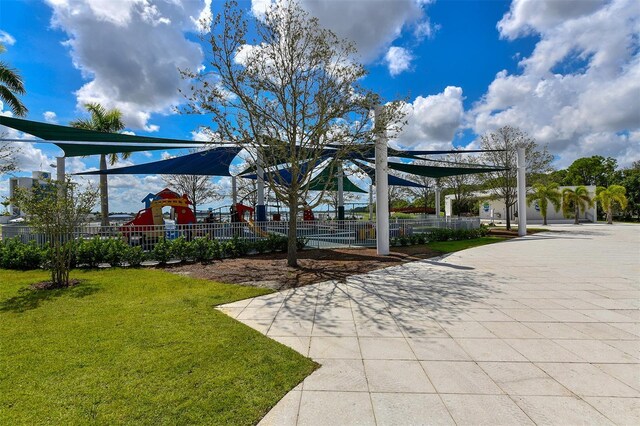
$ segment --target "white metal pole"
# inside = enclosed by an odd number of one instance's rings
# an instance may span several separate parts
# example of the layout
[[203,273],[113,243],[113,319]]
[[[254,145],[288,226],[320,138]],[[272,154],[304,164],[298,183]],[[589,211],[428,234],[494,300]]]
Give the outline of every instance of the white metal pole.
[[66,161],[64,156],[60,157],[56,157],[56,180],[58,184],[58,195],[61,199],[64,194],[65,176]]
[[65,158],[64,156],[62,157],[56,157],[56,178],[57,182],[62,183],[64,183],[65,179]]
[[526,226],[527,222],[526,213],[526,168],[525,147],[517,147],[517,189],[518,197],[517,201],[518,205],[518,236],[526,236]]
[[440,216],[441,206],[441,188],[436,186],[435,191],[435,214],[437,219],[439,220]]
[[232,199],[232,203],[234,207],[237,203],[237,176],[232,176],[231,179],[231,185]]
[[262,155],[259,148],[258,148],[256,156],[257,182],[257,194],[256,217],[256,221],[266,221],[266,211],[264,195],[264,169]]
[[344,174],[342,164],[338,164],[338,171],[337,176],[338,198],[337,200],[338,204],[338,215],[337,220],[345,220],[344,204],[343,187],[343,178]]
[[373,185],[370,185],[369,188],[369,221],[372,221],[373,219]]
[[383,110],[383,106],[379,105],[374,109],[375,119],[375,124],[381,132],[376,140],[375,147],[375,169],[376,191],[376,222],[377,230],[376,234],[377,242],[377,254],[382,255],[389,255],[389,217],[388,194],[388,173],[386,129],[380,128]]

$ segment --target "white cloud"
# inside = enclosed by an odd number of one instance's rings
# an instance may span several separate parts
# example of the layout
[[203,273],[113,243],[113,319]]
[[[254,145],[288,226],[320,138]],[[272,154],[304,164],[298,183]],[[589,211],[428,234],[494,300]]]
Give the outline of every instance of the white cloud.
[[0,44],[2,44],[6,46],[14,45],[16,41],[14,37],[8,33],[2,30],[0,30]]
[[405,108],[407,124],[397,139],[392,142],[401,147],[407,148],[430,149],[448,149],[452,147],[451,142],[462,123],[463,117],[463,92],[460,87],[448,86],[442,93],[425,97],[419,96],[411,103],[406,104]]
[[514,0],[510,11],[498,24],[502,37],[513,38],[535,32],[540,38],[531,55],[521,59],[522,73],[511,75],[504,71],[499,72],[481,100],[474,105],[468,115],[469,125],[476,133],[481,134],[507,124],[518,126],[549,147],[550,152],[560,157],[557,166],[565,166],[580,156],[605,155],[616,157],[621,165],[629,165],[638,155],[639,147],[636,139],[630,136],[640,128],[640,47],[637,35],[640,30],[640,10],[634,0],[617,0],[604,4],[600,2],[557,2],[551,1],[529,2]]
[[[378,0],[356,1],[318,0],[300,0],[301,6],[311,14],[319,19],[321,25],[333,31],[340,37],[354,42],[363,61],[368,62],[378,58],[394,40],[400,36],[404,28],[413,29],[419,38],[432,33],[432,28],[424,8],[432,1],[416,0]],[[252,11],[257,16],[262,16],[272,0],[252,0]]]
[[211,1],[205,0],[184,2],[153,0],[63,0],[46,0],[53,10],[52,25],[65,31],[70,36],[66,44],[69,48],[74,64],[88,81],[76,93],[79,108],[87,102],[101,102],[106,108],[118,107],[123,113],[123,118],[128,127],[156,132],[160,127],[149,122],[152,113],[171,113],[171,106],[181,102],[177,89],[188,84],[180,78],[178,68],[199,69],[203,56],[200,45],[185,38],[185,32],[198,30],[197,19],[205,16]]
[[411,62],[414,58],[409,50],[402,47],[391,46],[388,50],[385,56],[385,61],[388,67],[390,75],[394,77],[399,74],[410,69]]
[[502,37],[514,39],[520,36],[544,32],[551,30],[556,26],[572,19],[589,14],[601,7],[608,0],[513,0],[509,12],[499,21],[497,26]]
[[56,124],[57,122],[57,115],[55,112],[51,111],[47,111],[43,113],[43,117],[45,121],[49,123]]

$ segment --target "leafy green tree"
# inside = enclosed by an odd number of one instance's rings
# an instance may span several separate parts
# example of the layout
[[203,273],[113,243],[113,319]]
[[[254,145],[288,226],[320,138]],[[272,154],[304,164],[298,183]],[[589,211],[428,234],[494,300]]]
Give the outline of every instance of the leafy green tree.
[[613,208],[615,204],[619,205],[621,209],[625,209],[627,205],[626,190],[624,186],[618,185],[612,185],[606,188],[604,187],[597,187],[595,200],[598,201],[606,212],[608,225],[613,223]]
[[626,197],[628,202],[625,211],[625,216],[629,218],[636,217],[640,217],[640,161],[636,161],[631,168],[622,170],[620,184],[626,188]]
[[614,158],[608,157],[597,156],[578,158],[567,168],[567,172],[564,181],[564,185],[585,185],[608,186],[615,182],[617,162]]
[[562,194],[563,205],[562,206],[564,215],[569,217],[570,213],[574,215],[574,224],[579,224],[580,211],[584,211],[589,207],[593,207],[593,201],[589,194],[588,189],[584,186],[578,186],[574,189],[568,188],[563,189]]
[[527,195],[527,202],[530,206],[532,202],[537,201],[540,208],[540,212],[543,218],[543,225],[547,225],[547,214],[549,201],[557,212],[561,207],[562,201],[562,195],[559,189],[559,185],[555,181],[545,186],[542,184],[533,184],[533,192]]
[[[106,110],[100,103],[89,103],[84,105],[90,114],[90,118],[74,120],[70,123],[72,127],[102,132],[116,133],[124,129],[124,124],[122,121],[122,113],[117,109]],[[108,185],[108,178],[105,173],[100,176],[100,193],[101,215],[101,222],[102,226],[109,226]],[[100,170],[107,170],[107,154],[100,154]],[[113,153],[108,155],[109,164],[113,165],[118,161],[119,153]],[[130,153],[122,153],[120,158],[127,159],[132,154]]]
[[[23,81],[20,75],[16,70],[11,68],[4,62],[0,62],[0,100],[7,104],[13,113],[17,116],[24,116],[27,114],[28,110],[16,95],[22,95],[26,93]],[[6,48],[0,43],[0,54],[4,52]]]
[[50,181],[42,185],[36,185],[32,188],[27,189],[19,188],[15,195],[15,202],[27,215],[29,223],[33,230],[43,236],[48,245],[47,264],[51,274],[51,281],[50,288],[58,288],[70,286],[69,276],[75,251],[76,239],[79,227],[85,223],[88,216],[97,199],[97,192],[90,187],[84,190],[80,190],[77,185],[68,180],[62,184]]

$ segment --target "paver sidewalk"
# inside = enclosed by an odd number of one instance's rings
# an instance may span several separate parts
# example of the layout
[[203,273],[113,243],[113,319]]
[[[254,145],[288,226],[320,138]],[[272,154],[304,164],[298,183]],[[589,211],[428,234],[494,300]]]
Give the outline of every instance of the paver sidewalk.
[[284,397],[262,421],[264,425],[300,425],[535,424],[640,424],[640,225],[583,225],[550,228],[555,231],[459,252],[442,259],[420,261],[352,277],[345,283],[323,283],[229,304],[219,309],[322,364],[320,368]]

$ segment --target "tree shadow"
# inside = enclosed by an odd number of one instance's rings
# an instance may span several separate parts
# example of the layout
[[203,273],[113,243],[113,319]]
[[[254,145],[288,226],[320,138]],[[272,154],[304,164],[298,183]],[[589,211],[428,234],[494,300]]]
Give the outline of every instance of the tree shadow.
[[99,286],[81,283],[67,288],[43,290],[45,289],[33,289],[32,286],[23,288],[18,291],[19,294],[15,296],[0,302],[0,312],[6,312],[21,313],[38,308],[42,303],[63,296],[74,298],[83,298],[92,295],[100,290]]

